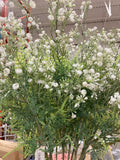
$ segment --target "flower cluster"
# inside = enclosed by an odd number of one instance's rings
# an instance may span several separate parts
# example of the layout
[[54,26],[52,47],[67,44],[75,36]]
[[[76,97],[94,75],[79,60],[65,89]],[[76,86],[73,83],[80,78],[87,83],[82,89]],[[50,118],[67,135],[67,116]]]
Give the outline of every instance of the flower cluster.
[[[58,144],[63,147],[72,143],[76,149],[79,145],[79,141],[84,141],[85,147],[91,145],[95,150],[99,148],[96,144],[98,139],[98,145],[104,147],[103,142],[107,143],[106,137],[115,133],[119,130],[119,125],[120,85],[120,58],[119,47],[116,42],[120,37],[120,30],[118,30],[107,32],[103,29],[100,33],[97,28],[97,27],[85,29],[83,37],[77,30],[79,26],[78,21],[83,19],[87,8],[92,9],[91,2],[82,2],[81,6],[82,16],[76,14],[74,10],[74,0],[55,0],[51,1],[47,0],[50,4],[49,13],[48,17],[51,22],[51,38],[46,34],[44,30],[40,31],[38,38],[34,40],[31,33],[25,33],[23,23],[15,18],[13,12],[10,12],[5,21],[7,26],[3,26],[3,35],[8,37],[8,43],[0,46],[0,93],[2,110],[9,116],[14,117],[11,121],[18,130],[23,141],[31,142],[32,144],[31,135],[35,135],[32,138],[34,141],[36,148],[45,145],[49,150],[45,152],[52,152]],[[62,28],[66,23],[67,19],[69,21],[75,22],[75,29],[65,33]],[[29,15],[28,19],[31,25],[38,27],[33,18]],[[33,9],[36,6],[33,0],[29,0],[29,4]],[[10,37],[6,34],[5,29],[10,30]],[[62,26],[59,30],[58,28],[59,22]],[[10,2],[9,6],[13,7],[14,5]],[[102,140],[104,141],[99,141],[99,135]],[[73,43],[77,41],[77,46]],[[100,134],[96,133],[100,130]]]

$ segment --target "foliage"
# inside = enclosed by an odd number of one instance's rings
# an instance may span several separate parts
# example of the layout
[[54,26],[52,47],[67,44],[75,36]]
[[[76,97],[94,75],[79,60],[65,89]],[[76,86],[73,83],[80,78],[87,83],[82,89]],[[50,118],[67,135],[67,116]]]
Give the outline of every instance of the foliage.
[[[46,146],[44,152],[49,153],[50,160],[55,148],[62,147],[62,153],[68,152],[68,153],[72,152],[71,160],[75,157],[76,158],[78,148],[83,142],[83,148],[79,160],[83,160],[90,145],[96,154],[107,147],[107,145],[115,143],[119,141],[118,136],[120,128],[119,122],[120,98],[120,58],[119,47],[117,43],[120,36],[120,30],[115,30],[108,33],[103,29],[100,34],[96,27],[89,29],[83,31],[84,25],[79,25],[83,22],[86,15],[86,10],[91,7],[91,2],[83,2],[81,8],[83,11],[81,15],[77,15],[73,9],[74,5],[74,1],[58,0],[60,1],[55,0],[50,3],[49,16],[51,23],[51,37],[47,35],[44,31],[41,31],[39,39],[32,41],[32,35],[24,32],[21,21],[17,21],[13,15],[6,20],[7,25],[3,27],[3,35],[7,35],[4,29],[11,30],[11,36],[7,36],[9,42],[4,45],[0,46],[0,84],[1,108],[5,116],[5,120],[10,119],[11,126],[15,129],[20,141],[24,143],[26,155],[34,153],[36,149],[42,146]],[[68,33],[64,32],[65,23],[67,20],[76,22],[76,28]],[[60,30],[56,27],[61,24]],[[77,46],[73,43],[77,41]],[[30,39],[29,43],[25,40]],[[81,35],[79,29],[81,29],[82,33]],[[48,158],[48,154],[46,154],[46,159]],[[71,151],[71,146],[74,149]]]

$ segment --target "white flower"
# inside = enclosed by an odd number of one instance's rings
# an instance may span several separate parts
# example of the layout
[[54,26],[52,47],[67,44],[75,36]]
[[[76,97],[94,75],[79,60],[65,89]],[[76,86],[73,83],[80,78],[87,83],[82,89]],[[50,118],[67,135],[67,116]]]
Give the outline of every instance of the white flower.
[[58,21],[64,22],[63,21],[65,20],[65,16],[60,16],[58,17]]
[[33,20],[33,18],[32,17],[28,17],[28,21],[32,22]]
[[15,2],[10,1],[9,4],[10,7],[13,8],[15,6],[14,3]]
[[114,95],[115,99],[116,98],[119,96],[119,92],[115,92]]
[[100,45],[97,46],[97,47],[99,51],[102,51],[103,49],[104,48]]
[[75,98],[79,101],[81,100],[81,97],[79,95]]
[[5,22],[6,18],[7,17],[1,17],[0,15],[0,22]]
[[89,9],[93,9],[93,6],[91,5],[89,5]]
[[54,20],[54,16],[53,15],[49,15],[48,18],[51,22],[52,21]]
[[44,69],[40,67],[38,68],[39,72],[44,72]]
[[73,38],[69,38],[69,41],[70,43],[73,42]]
[[118,108],[120,109],[120,104],[118,104]]
[[35,1],[31,0],[30,0],[29,4],[31,8],[36,8],[36,4]]
[[60,34],[60,30],[56,30],[56,33],[59,34]]
[[82,91],[81,89],[81,94],[82,94],[84,98],[85,96],[87,93],[87,92],[84,88]]
[[55,45],[55,43],[52,39],[50,42],[51,45]]
[[14,63],[15,62],[7,62],[6,65],[7,67],[11,67]]
[[67,92],[70,90],[66,89],[64,91],[65,93],[69,93]]
[[73,94],[70,94],[69,97],[71,100],[74,98]]
[[81,70],[77,70],[76,72],[80,77],[82,73],[82,71]]
[[100,73],[97,72],[95,75],[96,78],[100,77]]
[[45,87],[43,88],[48,89],[50,88],[49,85],[45,84]]
[[101,57],[103,55],[102,52],[98,52],[97,55],[99,57]]
[[111,136],[109,135],[107,135],[106,138],[111,138]]
[[69,17],[69,20],[74,23],[75,21],[75,17],[72,13]]
[[61,91],[59,89],[58,92],[59,96],[61,93]]
[[35,27],[36,23],[35,21],[34,21],[32,21],[32,25],[34,25]]
[[81,84],[85,87],[89,86],[88,85],[88,83],[86,81]]
[[44,81],[42,80],[38,80],[37,83],[40,84],[44,84]]
[[94,74],[95,72],[95,70],[94,69],[90,69],[89,72],[89,73]]
[[1,84],[2,83],[5,83],[6,79],[0,79]]
[[23,15],[26,15],[27,13],[25,9],[22,9],[21,11]]
[[100,60],[97,64],[100,68],[103,64]]
[[2,1],[4,0],[0,1],[0,8],[4,7],[5,3]]
[[89,71],[85,69],[83,70],[84,74],[87,74],[88,72]]
[[114,104],[116,102],[116,98],[115,98],[112,96],[111,95],[110,104]]
[[76,116],[73,112],[72,115],[72,119],[76,118]]
[[27,39],[32,40],[32,35],[29,33],[27,33],[26,36]]
[[31,83],[32,81],[32,79],[28,79],[28,82]]
[[12,87],[15,91],[16,90],[19,88],[19,84],[17,83],[16,83],[12,85]]
[[52,2],[52,9],[55,10],[57,6],[57,3],[56,2]]
[[50,84],[54,87],[58,87],[58,83],[53,82]]
[[25,34],[25,32],[22,28],[22,30],[18,30],[18,31],[17,35],[22,36],[26,35]]
[[30,73],[33,71],[31,67],[28,67],[28,70],[26,70]]
[[8,18],[9,20],[14,19],[14,13],[13,12],[9,12],[8,14]]
[[6,55],[5,48],[1,47],[0,48],[1,57],[6,57]]
[[60,8],[58,11],[58,14],[61,16],[63,16],[65,12],[65,9],[64,8]]
[[77,103],[74,105],[74,109],[75,108],[79,107],[79,103]]
[[90,81],[92,80],[92,77],[90,75],[86,75],[86,79]]
[[19,69],[15,69],[16,74],[21,74],[22,73],[22,69],[18,68]]
[[115,81],[116,77],[115,75],[111,75],[111,77],[110,77],[113,81],[114,79]]
[[5,68],[4,71],[4,76],[8,76],[10,73],[10,69],[9,68]]

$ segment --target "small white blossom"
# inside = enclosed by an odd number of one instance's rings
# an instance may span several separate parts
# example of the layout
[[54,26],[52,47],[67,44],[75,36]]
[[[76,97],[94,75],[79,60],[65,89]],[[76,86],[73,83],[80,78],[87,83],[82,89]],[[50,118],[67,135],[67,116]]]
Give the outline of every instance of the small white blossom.
[[69,42],[72,43],[73,42],[73,38],[69,38]]
[[1,84],[2,83],[5,83],[6,79],[0,79]]
[[45,83],[44,80],[39,80],[38,79],[37,84],[44,84]]
[[31,8],[36,8],[36,4],[35,1],[31,0],[30,0],[29,4]]
[[19,69],[15,69],[16,74],[21,74],[22,73],[22,69],[18,68]]
[[32,35],[29,33],[27,33],[26,36],[27,39],[32,40]]
[[50,88],[49,85],[45,84],[45,87],[43,88],[48,89]]
[[38,68],[39,72],[43,72],[46,71],[42,68],[40,67]]
[[60,34],[60,30],[56,30],[56,33],[59,34]]
[[116,98],[115,98],[112,96],[111,95],[110,104],[114,104],[116,102]]
[[58,83],[53,82],[50,84],[54,87],[58,87]]
[[95,72],[95,70],[94,69],[90,69],[89,72],[89,73],[94,74]]
[[10,69],[9,68],[5,68],[4,71],[4,76],[8,76],[10,73]]
[[72,100],[74,98],[73,94],[70,94],[69,98]]
[[26,15],[27,13],[25,9],[22,9],[21,11],[23,15]]
[[76,118],[76,116],[73,112],[72,115],[72,119]]
[[48,18],[51,22],[52,21],[54,20],[54,16],[53,15],[49,15]]
[[32,17],[28,17],[28,21],[32,22],[33,20],[33,18]]
[[89,86],[88,85],[88,83],[86,81],[81,84],[85,87]]
[[28,79],[28,82],[31,83],[32,81],[32,79]]
[[10,1],[9,4],[10,7],[13,8],[15,6],[14,3],[15,2]]
[[103,55],[102,52],[98,52],[97,55],[99,57],[101,57]]
[[77,103],[74,105],[74,109],[75,108],[79,107],[79,103]]
[[20,84],[16,83],[12,85],[12,88],[15,90],[19,89],[19,85]]
[[7,67],[11,67],[14,63],[15,62],[7,62],[6,65]]
[[110,78],[114,80],[116,79],[116,76],[115,75],[111,75]]
[[80,70],[76,70],[76,72],[80,77],[82,75],[82,71]]
[[81,89],[81,94],[82,94],[84,98],[85,96],[87,93],[87,92],[84,88],[82,91]]
[[0,1],[0,8],[4,7],[5,5],[4,1],[2,1],[4,0]]
[[65,9],[64,8],[60,8],[58,11],[59,16],[63,16],[65,12]]
[[30,73],[34,70],[30,67],[29,66],[27,71]]
[[93,6],[91,5],[89,5],[89,9],[93,9]]
[[118,104],[118,108],[120,109],[120,104]]

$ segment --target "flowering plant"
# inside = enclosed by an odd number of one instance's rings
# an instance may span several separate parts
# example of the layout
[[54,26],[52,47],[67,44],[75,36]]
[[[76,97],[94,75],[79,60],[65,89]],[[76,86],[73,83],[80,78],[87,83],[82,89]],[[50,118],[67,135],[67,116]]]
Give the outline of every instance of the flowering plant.
[[[6,26],[3,27],[3,35],[7,35],[4,29],[10,30],[11,34],[8,38],[8,42],[4,45],[0,46],[0,83],[1,107],[6,120],[10,118],[10,122],[18,135],[19,135],[20,141],[24,142],[26,154],[32,154],[38,147],[45,146],[44,150],[46,158],[52,160],[52,155],[56,147],[56,160],[57,156],[58,148],[62,147],[63,160],[65,152],[68,152],[68,160],[77,159],[77,152],[80,145],[83,144],[82,152],[78,160],[83,160],[90,145],[97,156],[101,153],[100,151],[105,149],[107,145],[119,141],[118,136],[120,128],[119,122],[120,100],[120,60],[119,45],[116,43],[120,37],[120,30],[109,31],[108,33],[103,29],[100,34],[95,26],[93,29],[82,30],[82,35],[79,31],[79,28],[86,15],[86,10],[92,8],[90,1],[81,3],[81,15],[77,15],[73,8],[74,6],[74,0],[53,0],[50,4],[49,12],[50,14],[48,17],[51,22],[51,37],[49,36],[43,31],[39,34],[39,38],[33,41],[30,33],[25,34],[21,21],[17,21],[12,14],[6,20]],[[64,30],[67,21],[75,22],[75,29],[65,33]],[[57,29],[60,23],[61,28]],[[29,43],[25,40],[30,39]],[[74,45],[76,41],[78,45]],[[70,153],[72,153],[71,158],[70,157]]]

